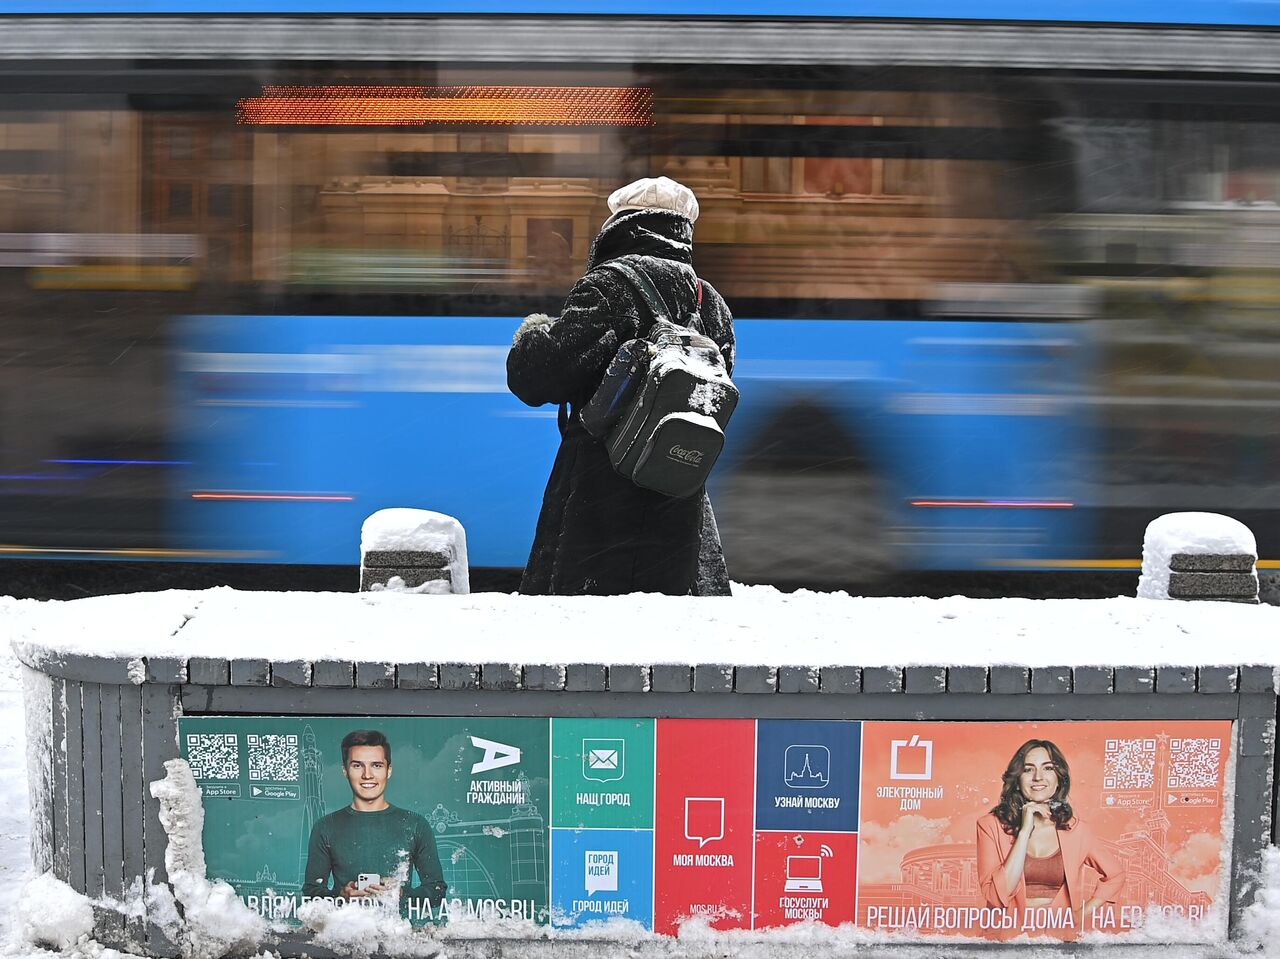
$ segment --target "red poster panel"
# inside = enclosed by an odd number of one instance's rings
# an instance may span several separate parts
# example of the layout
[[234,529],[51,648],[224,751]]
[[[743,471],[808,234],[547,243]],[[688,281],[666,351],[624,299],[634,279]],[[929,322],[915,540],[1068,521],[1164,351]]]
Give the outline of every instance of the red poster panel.
[[705,917],[715,929],[750,928],[753,866],[755,720],[699,720],[661,719],[657,721],[655,841],[655,932],[675,935],[681,922],[692,917]]
[[758,831],[756,837],[755,928],[759,929],[808,921],[834,925],[855,921],[855,911],[857,864],[857,835],[848,833]]
[[1217,903],[1226,862],[1223,816],[1232,796],[1226,782],[1232,730],[1230,721],[1082,721],[1034,723],[864,723],[857,923],[874,931],[965,935],[997,940],[1023,935],[1068,941],[1090,933],[1123,934],[1154,919],[1187,941],[1216,941],[1226,935],[1226,903]]

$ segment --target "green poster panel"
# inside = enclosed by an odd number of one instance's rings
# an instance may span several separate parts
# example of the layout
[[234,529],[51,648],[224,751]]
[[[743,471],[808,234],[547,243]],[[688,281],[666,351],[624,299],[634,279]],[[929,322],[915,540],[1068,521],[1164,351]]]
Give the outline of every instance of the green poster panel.
[[593,718],[589,719],[556,719],[552,721],[553,769],[553,826],[560,828],[635,828],[652,829],[654,825],[654,719]]
[[[426,889],[432,872],[448,886],[443,898],[402,900],[401,909],[414,922],[446,922],[457,915],[547,921],[550,746],[549,719],[537,718],[340,717],[187,717],[179,719],[180,746],[204,795],[204,844],[210,877],[227,880],[247,904],[271,920],[296,923],[295,913],[304,896],[316,895],[315,887],[302,888],[309,862],[316,873],[317,849],[339,848],[320,896],[341,899],[339,858],[343,860],[343,878],[363,884],[401,879],[403,889]],[[345,774],[340,749],[345,736],[360,730],[381,732],[391,749],[390,771],[382,784],[360,782],[361,773]],[[394,821],[401,837],[381,859],[349,836],[375,836],[379,813],[383,822]],[[353,814],[358,791],[377,785],[390,808],[377,813]],[[389,868],[385,855],[399,857]]]

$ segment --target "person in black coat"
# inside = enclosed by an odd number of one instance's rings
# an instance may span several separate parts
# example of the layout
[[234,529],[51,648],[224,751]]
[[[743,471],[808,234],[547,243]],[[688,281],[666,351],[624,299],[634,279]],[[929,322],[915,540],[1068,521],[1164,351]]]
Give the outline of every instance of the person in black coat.
[[639,487],[613,470],[602,441],[586,433],[577,412],[592,396],[621,343],[646,333],[654,320],[638,294],[616,271],[598,267],[623,255],[653,281],[672,320],[694,313],[699,330],[716,342],[732,375],[735,344],[731,312],[718,292],[703,280],[701,306],[697,306],[698,280],[692,267],[692,234],[699,207],[691,190],[665,177],[642,179],[620,189],[608,198],[611,213],[592,244],[585,275],[573,286],[558,318],[532,315],[517,329],[507,361],[508,387],[526,405],[560,404],[560,446],[548,481],[530,555],[520,586],[521,593],[549,595],[610,595],[645,592],[685,595],[729,595],[730,586],[714,515],[705,491],[683,498],[673,498]]

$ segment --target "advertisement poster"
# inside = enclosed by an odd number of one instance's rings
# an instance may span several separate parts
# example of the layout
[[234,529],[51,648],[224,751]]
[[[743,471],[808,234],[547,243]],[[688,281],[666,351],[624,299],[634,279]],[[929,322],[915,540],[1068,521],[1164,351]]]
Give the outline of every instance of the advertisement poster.
[[567,928],[615,918],[637,922],[649,930],[653,925],[654,848],[655,720],[651,719],[552,719],[552,923]]
[[[547,719],[352,717],[185,717],[178,724],[181,749],[203,794],[205,816],[204,843],[209,876],[226,880],[249,906],[269,919],[289,923],[306,897],[330,898],[341,904],[363,904],[371,887],[400,887],[402,913],[415,923],[446,922],[456,915],[546,922],[548,910],[548,830],[550,755]],[[391,747],[389,770],[368,767],[346,776],[341,748],[345,737],[360,732],[380,733]],[[381,794],[388,808],[350,815],[358,789]],[[364,745],[349,752],[378,760],[385,750]],[[444,897],[431,894],[433,881],[448,887]],[[309,871],[324,881],[303,889]]]
[[859,807],[860,723],[850,721],[762,720],[757,722],[755,795],[756,801],[753,927],[758,929],[806,921],[834,925],[854,922]]
[[1085,933],[1125,934],[1158,919],[1181,925],[1179,937],[1224,938],[1225,909],[1213,909],[1229,870],[1229,837],[1224,834],[1232,729],[1230,721],[984,722],[863,722],[848,720],[356,717],[184,717],[178,721],[182,750],[203,793],[208,874],[229,882],[247,905],[274,922],[298,925],[298,908],[317,897],[341,906],[381,904],[420,924],[497,917],[572,928],[621,918],[661,934],[675,934],[691,919],[717,929],[764,929],[804,922],[856,926],[885,935],[1074,939]]
[[[872,930],[1003,939],[1023,935],[1071,940],[1085,932],[1124,933],[1142,926],[1153,915],[1179,917],[1202,926],[1209,941],[1225,935],[1225,910],[1211,917],[1211,906],[1220,893],[1230,843],[1222,831],[1232,724],[1227,721],[960,723],[864,723],[858,924]],[[1059,827],[1031,830],[1048,841],[1035,850],[1030,838],[1020,841],[1023,807],[1032,802],[1064,820]],[[992,811],[1001,806],[1013,812],[1008,829]]]
[[657,776],[655,852],[655,931],[674,935],[682,921],[694,917],[706,920],[715,929],[750,928],[753,874],[754,772],[756,725],[755,720],[661,719],[657,721]]

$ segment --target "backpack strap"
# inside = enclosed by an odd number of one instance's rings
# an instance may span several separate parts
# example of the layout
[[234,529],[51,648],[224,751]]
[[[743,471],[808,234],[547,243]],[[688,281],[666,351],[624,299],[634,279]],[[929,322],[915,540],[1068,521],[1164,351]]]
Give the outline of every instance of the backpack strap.
[[[612,269],[627,279],[645,304],[654,319],[666,319],[672,322],[682,322],[669,317],[658,289],[646,272],[630,262],[624,257],[601,264],[601,268]],[[696,280],[697,301],[694,312],[688,319],[697,323],[695,330],[701,333],[700,312],[703,288],[701,279]]]
[[653,319],[669,319],[661,296],[656,287],[646,273],[624,259],[618,259],[601,265],[622,275],[639,295]]

